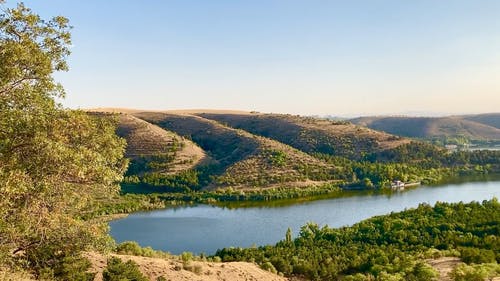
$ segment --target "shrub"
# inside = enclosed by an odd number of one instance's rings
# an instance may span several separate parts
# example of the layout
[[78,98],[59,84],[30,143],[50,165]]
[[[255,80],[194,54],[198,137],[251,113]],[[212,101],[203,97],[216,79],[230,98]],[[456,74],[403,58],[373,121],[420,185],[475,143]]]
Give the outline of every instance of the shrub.
[[146,247],[142,248],[137,242],[133,241],[125,241],[117,246],[115,251],[119,254],[123,254],[139,256],[150,257],[168,257],[170,254],[167,252],[157,251],[153,249],[150,247]]
[[493,263],[488,264],[470,265],[462,264],[458,266],[450,273],[450,277],[451,277],[456,281],[483,281],[490,278],[495,277],[500,275],[500,265]]
[[62,259],[61,262],[55,264],[51,267],[43,268],[40,272],[40,279],[47,279],[81,281],[90,281],[94,280],[95,273],[87,272],[91,265],[90,261],[88,259],[80,257],[74,257],[70,256]]
[[461,260],[468,264],[474,263],[478,264],[483,263],[491,263],[496,261],[495,253],[491,250],[474,248],[461,248],[459,250],[461,254]]
[[116,252],[119,254],[126,254],[131,255],[142,256],[142,249],[138,243],[134,241],[125,241],[117,246],[116,248]]
[[138,265],[134,262],[130,260],[124,263],[118,258],[114,257],[108,260],[107,265],[103,272],[103,281],[122,281],[126,280],[143,281],[148,281],[147,277],[142,274],[139,269]]
[[192,259],[193,261],[193,254],[190,252],[185,252],[181,253],[181,256],[180,256],[183,263],[189,263]]
[[272,263],[268,262],[266,262],[261,265],[261,267],[262,269],[276,274],[277,272],[276,268],[274,267]]

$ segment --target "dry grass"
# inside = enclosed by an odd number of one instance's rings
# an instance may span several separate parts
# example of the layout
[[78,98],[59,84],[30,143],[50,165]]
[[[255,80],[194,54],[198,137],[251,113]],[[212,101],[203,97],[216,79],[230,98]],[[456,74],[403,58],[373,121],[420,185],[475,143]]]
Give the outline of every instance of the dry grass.
[[[303,182],[311,180],[303,170],[303,166],[308,166],[311,171],[327,171],[335,168],[330,165],[319,160],[303,152],[277,141],[263,137],[254,135],[246,131],[228,127],[216,121],[189,114],[172,114],[152,112],[142,112],[133,114],[137,117],[192,139],[206,151],[220,164],[222,169],[219,184],[212,185],[208,188],[216,188],[222,186],[229,186],[237,188],[248,188],[264,186],[279,183],[289,187],[302,186]],[[274,163],[271,158],[271,153],[282,153],[285,157],[284,163]]]
[[[454,280],[448,275],[459,265],[463,262],[459,259],[461,258],[453,257],[443,257],[441,258],[433,259],[426,261],[439,273],[438,280],[439,281],[450,281]],[[488,281],[500,281],[500,277],[493,277],[492,279],[488,279]]]
[[10,270],[6,269],[0,268],[0,281],[32,281],[36,280],[34,277],[27,273],[23,272],[14,272]]
[[[255,134],[265,136],[287,144],[301,150],[309,153],[318,152],[329,152],[337,155],[358,156],[363,152],[373,152],[396,147],[409,142],[408,139],[397,137],[386,133],[373,130],[365,127],[357,126],[347,122],[340,122],[323,119],[280,114],[254,114],[250,115],[232,114],[205,114],[198,114],[203,117],[221,122],[235,128],[240,128]],[[353,152],[356,155],[348,155]]]
[[[181,260],[174,258],[153,258],[124,255],[113,255],[125,261],[132,260],[138,264],[141,272],[151,280],[155,280],[161,276],[167,280],[171,280],[216,281],[220,280],[243,281],[249,280],[260,281],[285,281],[287,279],[261,269],[257,265],[243,262],[217,263],[213,262],[191,261],[187,267]],[[86,253],[85,256],[92,262],[92,272],[97,272],[95,281],[102,281],[102,271],[106,265],[107,257],[96,253]]]
[[119,114],[119,123],[117,133],[126,139],[127,143],[126,156],[132,159],[141,157],[145,157],[168,153],[175,153],[175,157],[169,164],[169,169],[163,172],[171,174],[190,169],[196,166],[210,161],[209,158],[201,148],[192,142],[172,132],[166,130],[128,114]]
[[439,273],[438,280],[441,281],[452,281],[452,279],[448,276],[451,271],[462,262],[461,261],[460,259],[456,257],[443,257],[436,259],[428,260],[428,263]]
[[151,109],[146,110],[127,108],[114,108],[104,107],[102,108],[96,108],[86,109],[86,111],[91,112],[96,112],[119,113],[126,113],[130,114],[147,111],[148,112],[168,113],[175,114],[195,114],[203,113],[226,114],[254,114],[248,111],[234,110],[210,109],[190,109],[168,110],[149,110]]
[[472,116],[465,117],[461,116],[439,117],[434,118],[428,117],[362,117],[351,120],[357,124],[403,136],[423,138],[438,137],[450,137],[463,136],[474,139],[500,139],[500,129],[495,127],[497,120],[494,119],[495,114],[483,116],[479,115],[475,118]]
[[[238,189],[245,189],[273,187],[302,187],[323,184],[335,179],[330,175],[335,174],[335,167],[308,154],[316,152],[338,155],[353,158],[361,158],[364,153],[370,153],[398,146],[409,142],[409,140],[348,123],[305,117],[277,114],[266,114],[231,111],[206,110],[160,111],[145,111],[125,110],[129,113],[120,114],[119,134],[126,138],[128,143],[127,156],[131,158],[164,153],[176,143],[182,142],[182,149],[176,153],[174,162],[164,166],[173,167],[169,172],[173,173],[192,168],[200,164],[209,162],[209,154],[212,163],[218,166],[215,180],[204,188],[211,189],[231,187]],[[122,109],[105,109],[114,112]]]
[[500,129],[500,113],[490,113],[486,114],[470,115],[464,116],[465,119],[473,121]]

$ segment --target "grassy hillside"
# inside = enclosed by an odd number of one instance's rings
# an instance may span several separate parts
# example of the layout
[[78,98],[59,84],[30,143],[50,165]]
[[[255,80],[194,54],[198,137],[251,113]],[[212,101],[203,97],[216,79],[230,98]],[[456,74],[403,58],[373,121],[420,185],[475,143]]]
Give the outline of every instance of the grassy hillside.
[[[485,173],[498,170],[496,154],[479,152],[471,154],[461,153],[450,154],[445,150],[424,142],[411,142],[407,139],[380,132],[346,122],[287,115],[235,112],[229,111],[222,112],[174,111],[164,112],[127,110],[128,113],[118,114],[118,134],[127,140],[126,156],[132,160],[122,186],[122,191],[137,193],[171,193],[164,200],[204,201],[209,197],[215,200],[247,200],[249,192],[276,191],[271,198],[294,198],[307,193],[330,192],[339,186],[346,188],[377,188],[389,186],[392,180],[399,179],[408,182],[418,182],[433,183],[451,175],[475,173]],[[192,195],[192,191],[211,191],[202,196]],[[220,192],[233,194],[226,198]],[[157,203],[155,198],[151,204]]]
[[153,112],[134,113],[134,116],[155,124],[165,129],[173,131],[187,138],[191,139],[207,152],[217,162],[212,171],[216,176],[208,187],[213,188],[230,186],[234,188],[267,187],[278,185],[293,187],[315,184],[333,179],[336,171],[333,166],[289,146],[267,138],[254,135],[245,131],[231,128],[223,125],[215,121],[188,114],[176,114]]
[[334,121],[315,118],[278,114],[227,114],[199,113],[198,115],[208,119],[211,119],[235,128],[242,129],[254,134],[274,139],[300,150],[309,153],[319,153],[347,157],[353,159],[360,159],[363,155],[387,149],[394,148],[409,142],[409,140],[349,123],[342,121]]
[[[474,140],[496,140],[500,139],[500,129],[487,124],[487,122],[494,125],[495,121],[494,115],[487,115],[483,116],[477,115],[475,116],[465,117],[459,116],[430,118],[432,117],[363,117],[350,120],[352,122],[359,125],[366,126],[373,129],[387,132],[393,134],[407,137],[422,138],[435,138],[458,137],[463,137]],[[482,120],[481,122],[473,121],[476,120]]]
[[489,113],[491,114],[486,114],[470,115],[464,116],[464,119],[472,121],[500,129],[500,113]]
[[191,169],[201,164],[209,162],[209,158],[201,148],[192,142],[170,131],[168,131],[128,114],[118,114],[118,121],[117,134],[127,140],[126,156],[133,161],[132,166],[140,166],[136,168],[142,172],[149,171],[154,171],[169,174],[173,174]]

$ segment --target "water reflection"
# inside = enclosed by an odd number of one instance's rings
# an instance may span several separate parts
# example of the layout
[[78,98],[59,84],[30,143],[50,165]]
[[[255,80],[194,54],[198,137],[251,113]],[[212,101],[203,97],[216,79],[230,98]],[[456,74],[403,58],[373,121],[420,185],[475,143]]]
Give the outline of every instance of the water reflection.
[[229,204],[218,206],[200,204],[132,214],[126,218],[110,223],[112,236],[119,242],[127,240],[137,241],[143,246],[148,246],[178,254],[184,251],[213,254],[218,248],[235,246],[240,247],[249,247],[254,244],[258,245],[273,244],[282,239],[288,227],[296,234],[305,223],[313,221],[321,225],[336,227],[351,225],[364,219],[374,216],[416,207],[421,203],[433,204],[437,201],[450,202],[464,202],[485,200],[500,196],[500,180],[495,181],[458,183],[452,183],[436,186],[424,186],[396,193],[370,192],[347,192],[336,198],[311,198],[300,200],[287,200],[268,202]]

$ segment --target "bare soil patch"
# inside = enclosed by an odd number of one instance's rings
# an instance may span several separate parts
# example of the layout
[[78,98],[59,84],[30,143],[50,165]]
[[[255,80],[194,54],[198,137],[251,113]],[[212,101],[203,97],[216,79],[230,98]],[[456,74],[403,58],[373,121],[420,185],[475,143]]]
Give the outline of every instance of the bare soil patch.
[[[163,276],[166,280],[205,281],[220,281],[224,280],[231,281],[284,281],[288,279],[260,269],[256,264],[241,262],[220,263],[210,262],[192,261],[190,265],[197,268],[197,273],[183,269],[183,265],[181,261],[177,260],[175,257],[163,259],[124,255],[111,255],[121,259],[125,262],[131,260],[137,263],[142,273],[146,275],[151,280],[156,280],[159,276]],[[86,253],[85,256],[92,262],[92,272],[97,272],[95,281],[102,281],[102,272],[106,266],[107,257],[97,253]]]

